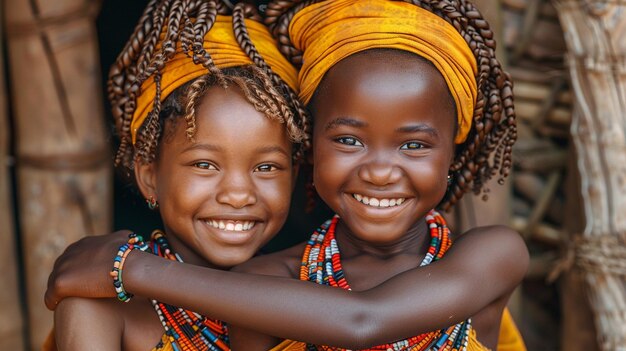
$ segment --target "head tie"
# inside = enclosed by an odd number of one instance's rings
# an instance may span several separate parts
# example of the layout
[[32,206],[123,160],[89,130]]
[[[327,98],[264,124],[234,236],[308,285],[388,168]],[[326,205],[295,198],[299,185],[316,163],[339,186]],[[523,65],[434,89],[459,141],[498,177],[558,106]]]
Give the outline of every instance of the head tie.
[[[241,48],[234,35],[232,17],[218,15],[215,22],[204,38],[204,48],[211,57],[217,67],[221,69],[254,64]],[[245,23],[251,40],[259,53],[274,72],[288,85],[297,92],[297,71],[282,55],[277,48],[277,44],[265,26],[255,21],[246,19]],[[210,72],[200,64],[194,63],[192,57],[183,51],[179,41],[174,56],[168,60],[161,72],[161,102],[179,86]],[[154,81],[154,76],[150,76],[141,86],[141,92],[136,99],[136,106],[131,124],[131,133],[133,145],[136,141],[137,132],[153,108],[156,91],[156,85]],[[160,43],[156,49],[160,51]]]
[[304,8],[297,13],[290,23],[289,32],[292,42],[297,49],[303,52],[303,65],[299,73],[300,91],[299,95],[303,102],[307,105],[325,74],[334,64],[355,53],[374,48],[389,48],[411,52],[423,57],[433,63],[443,76],[457,106],[458,131],[454,141],[458,144],[464,142],[471,127],[477,93],[477,63],[472,51],[465,40],[453,26],[433,13],[414,5],[402,2],[383,0],[336,0],[320,2]]

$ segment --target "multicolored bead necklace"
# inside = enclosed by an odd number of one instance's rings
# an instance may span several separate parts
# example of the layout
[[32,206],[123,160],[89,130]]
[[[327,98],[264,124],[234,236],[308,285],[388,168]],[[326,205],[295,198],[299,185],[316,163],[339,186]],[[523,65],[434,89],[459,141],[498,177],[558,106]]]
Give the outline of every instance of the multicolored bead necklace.
[[[227,326],[221,321],[210,319],[197,313],[181,308],[152,300],[152,303],[168,336],[172,346],[175,351],[226,351],[230,350]],[[179,255],[171,251],[169,244],[163,232],[159,230],[155,230],[152,234],[150,243],[153,254],[172,260],[183,262]],[[157,348],[163,346],[157,344]]]
[[[339,250],[335,237],[335,229],[340,217],[335,216],[314,232],[308,242],[304,252],[300,272],[300,280],[306,280],[319,284],[332,286],[350,290],[350,287],[346,280],[341,262]],[[472,321],[468,320],[447,328],[413,337],[389,344],[381,345],[369,349],[365,351],[383,350],[390,351],[466,351]],[[431,237],[430,245],[426,255],[419,266],[424,266],[442,258],[445,253],[451,245],[450,232],[443,217],[438,212],[431,210],[425,218],[429,228]],[[307,345],[307,350],[313,351],[320,350],[327,350],[338,351],[343,349],[324,346]]]

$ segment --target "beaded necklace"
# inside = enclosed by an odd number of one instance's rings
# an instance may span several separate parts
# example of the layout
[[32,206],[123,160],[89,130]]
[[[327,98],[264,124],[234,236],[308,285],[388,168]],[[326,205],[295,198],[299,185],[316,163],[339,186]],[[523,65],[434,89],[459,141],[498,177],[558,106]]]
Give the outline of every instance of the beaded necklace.
[[[307,243],[303,256],[300,272],[300,280],[305,280],[321,284],[351,290],[346,280],[341,262],[339,249],[335,237],[335,229],[339,220],[339,216],[334,216],[314,232]],[[440,351],[466,351],[471,323],[468,318],[468,320],[447,328],[398,341],[390,344],[381,345],[365,350],[408,351],[420,351],[425,350]],[[425,218],[430,231],[431,239],[429,248],[420,266],[424,266],[442,258],[445,253],[451,245],[450,232],[443,217],[438,212],[431,210]],[[327,350],[338,351],[343,349],[324,346],[317,346],[308,344],[306,349],[310,351],[321,350]]]
[[[230,351],[227,325],[221,321],[211,319],[189,310],[152,300],[153,305],[165,330],[174,351]],[[152,234],[151,239],[151,247],[154,254],[167,259],[183,262],[181,258],[178,254],[171,251],[169,244],[163,232],[159,230],[155,230]],[[162,347],[162,341],[156,348]]]

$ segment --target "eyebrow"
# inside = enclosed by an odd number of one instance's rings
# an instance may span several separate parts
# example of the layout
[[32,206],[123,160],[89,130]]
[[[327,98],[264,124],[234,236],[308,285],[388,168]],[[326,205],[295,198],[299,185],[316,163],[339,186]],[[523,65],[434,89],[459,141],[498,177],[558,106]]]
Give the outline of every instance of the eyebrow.
[[[220,146],[211,144],[194,144],[182,150],[185,152],[196,150],[205,150],[210,151],[221,152],[225,149]],[[283,154],[288,157],[290,157],[289,153],[283,148],[277,145],[272,145],[268,146],[264,146],[260,147],[255,150],[258,153],[264,154],[275,153],[279,153]]]
[[368,124],[362,121],[347,117],[341,117],[333,120],[326,124],[325,129],[327,131],[331,129],[337,128],[338,126],[342,126],[342,125],[355,127],[360,128],[366,127]]
[[272,145],[268,146],[265,146],[257,148],[255,152],[265,154],[274,153],[280,153],[286,156],[287,157],[291,157],[287,151],[283,148],[277,145]]
[[425,124],[415,124],[417,125],[412,125],[400,127],[396,129],[396,132],[403,133],[416,133],[420,132],[429,134],[434,137],[438,137],[439,135],[438,130]]
[[223,148],[217,145],[209,144],[199,144],[195,143],[190,146],[186,147],[182,152],[186,152],[194,150],[199,150],[216,151],[218,152],[223,151]]

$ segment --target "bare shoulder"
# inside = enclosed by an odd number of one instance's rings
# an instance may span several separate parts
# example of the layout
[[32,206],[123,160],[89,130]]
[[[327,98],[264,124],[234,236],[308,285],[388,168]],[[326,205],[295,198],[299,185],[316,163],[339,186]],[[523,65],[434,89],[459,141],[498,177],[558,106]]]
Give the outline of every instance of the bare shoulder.
[[119,303],[117,300],[110,298],[98,299],[92,298],[70,297],[62,300],[59,304],[55,311],[55,321],[72,321],[76,319],[87,320],[92,318],[95,320],[103,320],[114,322],[121,322],[115,324],[121,324],[123,320],[123,311],[117,307]]
[[127,303],[123,303],[113,298],[105,298],[101,299],[72,297],[62,300],[55,311],[55,337],[59,350],[117,350],[121,348],[129,351],[150,349],[156,345],[164,332],[157,316],[149,300],[141,297],[136,297]]
[[304,248],[307,243],[302,243],[284,250],[265,255],[257,256],[244,263],[233,268],[232,270],[238,272],[258,274],[284,277],[297,278],[299,274],[299,268]]
[[529,255],[528,254],[527,248],[520,234],[508,226],[500,225],[495,225],[491,226],[485,226],[473,228],[463,233],[458,236],[455,244],[461,245],[485,245],[485,249],[496,249],[496,248],[509,254]]
[[529,262],[529,253],[523,239],[519,233],[506,226],[498,225],[473,228],[458,236],[450,251],[451,256],[455,256],[459,259],[471,265],[477,265],[483,267],[489,267],[489,272],[502,278],[502,282],[507,285],[512,289],[520,283],[524,276],[528,268]]
[[58,350],[82,350],[86,349],[97,350],[112,350],[119,349],[123,331],[123,319],[120,313],[120,309],[116,307],[117,300],[109,299],[96,299],[72,297],[61,301],[55,311],[55,337]]

